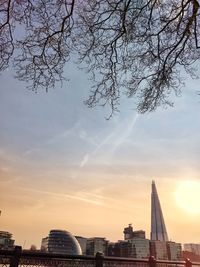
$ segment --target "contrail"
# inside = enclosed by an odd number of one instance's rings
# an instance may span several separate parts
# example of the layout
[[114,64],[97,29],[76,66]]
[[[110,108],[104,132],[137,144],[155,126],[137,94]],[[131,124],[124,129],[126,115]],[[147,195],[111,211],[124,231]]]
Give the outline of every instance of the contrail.
[[[112,154],[130,135],[133,130],[136,123],[138,119],[139,115],[137,112],[133,117],[133,118],[130,124],[129,120],[125,120],[127,121],[121,125],[113,132],[109,135],[90,153],[85,154],[82,161],[81,160],[80,166],[81,168],[85,166],[88,162],[91,156],[95,155],[101,148],[112,141],[113,147],[109,150],[111,151],[106,150],[107,155],[108,154]],[[117,140],[115,141],[113,143],[113,140]]]
[[133,118],[130,124],[129,125],[129,121],[128,120],[124,128],[122,130],[121,128],[121,133],[122,133],[120,137],[121,138],[118,138],[113,147],[111,150],[111,154],[112,153],[127,139],[131,134],[138,119],[139,115],[137,112],[136,114]]
[[77,195],[66,194],[62,193],[51,192],[49,191],[39,190],[23,188],[19,188],[22,190],[28,191],[27,190],[35,193],[39,193],[48,195],[58,197],[63,197],[65,198],[77,200],[89,203],[90,204],[99,205],[97,206],[102,206],[103,204],[100,198],[100,196],[98,200],[93,200],[88,197],[81,196]]

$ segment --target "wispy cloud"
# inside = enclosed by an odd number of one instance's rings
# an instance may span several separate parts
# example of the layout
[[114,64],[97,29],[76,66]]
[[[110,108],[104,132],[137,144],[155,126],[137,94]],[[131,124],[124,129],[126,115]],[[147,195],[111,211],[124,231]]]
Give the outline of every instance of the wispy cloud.
[[97,195],[94,195],[83,192],[79,192],[74,194],[67,194],[54,192],[42,190],[33,189],[29,189],[21,187],[20,190],[29,191],[35,193],[43,194],[48,195],[54,197],[64,198],[69,199],[75,200],[83,202],[87,202],[87,203],[99,206],[104,206],[103,199],[101,196],[97,197]]
[[91,158],[92,158],[102,149],[104,149],[103,153],[110,156],[115,152],[115,150],[127,140],[131,134],[137,121],[139,117],[138,113],[136,113],[131,120],[129,119],[128,119],[124,121],[116,127],[114,131],[111,132],[108,136],[103,139],[103,141],[98,144],[94,150],[89,153],[85,154],[80,164],[80,166],[81,168],[85,166]]
[[80,164],[80,166],[81,168],[85,166],[85,165],[88,161],[89,159],[89,155],[87,154],[85,154]]

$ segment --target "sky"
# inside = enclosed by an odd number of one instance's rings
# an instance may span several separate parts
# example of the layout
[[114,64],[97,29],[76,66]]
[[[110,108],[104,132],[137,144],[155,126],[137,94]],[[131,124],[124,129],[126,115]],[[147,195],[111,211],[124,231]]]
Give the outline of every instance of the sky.
[[11,231],[16,244],[28,249],[33,243],[39,248],[43,237],[47,236],[51,229],[65,229],[73,234],[88,237],[100,236],[112,241],[123,239],[123,228],[132,223],[134,230],[145,229],[147,239],[150,235],[150,215],[151,181],[155,180],[170,240],[183,243],[191,242],[200,244],[200,229],[199,225],[200,215],[200,167],[199,163],[200,153],[200,98],[197,94],[199,81],[186,80],[186,84],[181,97],[172,97],[174,101],[174,108],[160,108],[155,112],[141,115],[136,112],[133,99],[122,99],[120,106],[120,112],[110,119],[106,121],[109,111],[101,106],[90,110],[83,103],[89,93],[91,86],[86,73],[77,69],[74,64],[69,63],[64,70],[70,79],[62,88],[59,84],[47,93],[42,89],[35,93],[27,89],[26,84],[15,79],[12,70],[8,70],[0,76],[0,208],[2,212],[0,219],[0,230]]

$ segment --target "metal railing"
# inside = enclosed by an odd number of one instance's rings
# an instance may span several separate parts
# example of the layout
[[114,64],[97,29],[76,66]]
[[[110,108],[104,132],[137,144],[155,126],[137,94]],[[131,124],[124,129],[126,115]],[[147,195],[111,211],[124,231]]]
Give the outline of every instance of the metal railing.
[[152,256],[147,259],[124,258],[103,256],[101,253],[97,253],[96,256],[77,256],[56,254],[40,252],[30,251],[22,251],[21,247],[16,246],[14,250],[0,250],[0,267],[194,267],[200,267],[200,262],[191,262],[188,258],[184,261],[175,261],[157,260]]

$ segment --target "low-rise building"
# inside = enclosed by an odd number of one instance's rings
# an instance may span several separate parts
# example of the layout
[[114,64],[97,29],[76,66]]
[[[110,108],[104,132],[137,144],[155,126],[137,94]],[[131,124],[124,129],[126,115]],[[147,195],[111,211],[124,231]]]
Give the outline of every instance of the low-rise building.
[[136,258],[140,259],[149,258],[150,254],[150,244],[148,239],[138,238],[135,238],[121,242],[120,250],[121,252],[121,257]]
[[199,256],[200,256],[200,244],[191,243],[187,243],[183,245],[183,247],[184,249],[182,250],[186,251],[191,252]]
[[46,252],[48,252],[48,242],[49,238],[47,237],[43,238],[42,237],[41,246],[41,251]]
[[86,254],[89,255],[96,255],[97,252],[100,252],[104,254],[105,255],[107,255],[108,243],[108,242],[105,238],[99,237],[94,237],[92,238],[88,238],[87,243]]
[[145,236],[145,231],[141,230],[139,230],[133,231],[133,229],[132,224],[129,224],[128,227],[125,227],[123,232],[124,234],[124,240],[129,240],[135,238],[139,238],[143,239],[147,238]]
[[150,243],[150,255],[155,257],[158,260],[166,260],[168,259],[167,246],[165,241],[153,240],[151,240]]
[[181,260],[182,254],[182,248],[181,243],[171,242],[173,241],[168,241],[167,243],[166,241],[167,248],[168,260],[176,261]]
[[10,232],[4,231],[0,231],[0,249],[13,249],[14,247],[14,240],[12,238],[12,234]]

